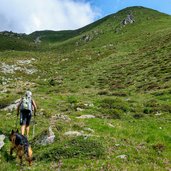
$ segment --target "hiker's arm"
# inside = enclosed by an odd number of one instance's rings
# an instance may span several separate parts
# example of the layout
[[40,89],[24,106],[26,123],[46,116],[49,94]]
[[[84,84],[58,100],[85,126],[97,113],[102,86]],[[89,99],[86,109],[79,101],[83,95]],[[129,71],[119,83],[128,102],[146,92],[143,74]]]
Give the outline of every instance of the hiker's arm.
[[20,101],[17,107],[17,117],[19,115],[20,109],[21,101]]
[[32,100],[32,104],[34,109],[33,108],[34,114],[35,115],[36,115],[37,107],[37,106],[34,100]]

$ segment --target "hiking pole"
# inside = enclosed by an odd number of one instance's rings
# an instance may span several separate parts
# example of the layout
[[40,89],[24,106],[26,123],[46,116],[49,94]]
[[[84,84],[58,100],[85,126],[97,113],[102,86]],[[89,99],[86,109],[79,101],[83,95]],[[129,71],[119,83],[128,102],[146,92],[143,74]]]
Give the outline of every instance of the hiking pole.
[[15,127],[15,129],[17,129],[18,123],[18,113],[17,115]]
[[33,125],[33,132],[32,135],[34,139],[35,133],[35,126],[36,122],[35,119],[35,115],[34,113]]
[[32,136],[34,139],[35,131],[35,123],[33,121],[33,132]]

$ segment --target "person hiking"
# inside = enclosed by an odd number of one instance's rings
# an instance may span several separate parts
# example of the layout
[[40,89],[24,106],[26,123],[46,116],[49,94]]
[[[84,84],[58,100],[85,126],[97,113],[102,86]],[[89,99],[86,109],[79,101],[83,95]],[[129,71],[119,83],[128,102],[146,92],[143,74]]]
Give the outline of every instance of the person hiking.
[[30,91],[26,91],[25,96],[21,99],[19,104],[17,108],[17,118],[20,113],[20,120],[21,130],[21,134],[24,135],[25,133],[25,129],[26,131],[26,135],[28,138],[29,134],[29,129],[30,129],[29,127],[32,115],[34,112],[34,117],[36,114],[37,107],[35,102],[32,98],[32,92]]

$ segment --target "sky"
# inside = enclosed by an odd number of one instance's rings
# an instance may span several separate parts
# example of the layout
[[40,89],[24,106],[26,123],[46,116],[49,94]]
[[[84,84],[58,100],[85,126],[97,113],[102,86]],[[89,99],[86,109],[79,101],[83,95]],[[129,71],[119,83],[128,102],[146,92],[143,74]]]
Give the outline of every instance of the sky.
[[101,18],[112,13],[115,13],[120,10],[127,7],[132,6],[142,6],[154,9],[171,15],[171,0],[0,0],[0,31],[11,31],[19,33],[26,33],[28,34],[35,31],[40,30],[68,30],[80,28]]

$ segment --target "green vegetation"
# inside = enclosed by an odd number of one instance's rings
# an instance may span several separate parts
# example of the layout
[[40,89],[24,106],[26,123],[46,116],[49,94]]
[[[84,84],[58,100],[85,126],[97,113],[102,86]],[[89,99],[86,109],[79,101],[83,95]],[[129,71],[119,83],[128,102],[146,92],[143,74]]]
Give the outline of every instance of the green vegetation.
[[[32,133],[33,125],[31,125],[31,135],[29,139],[32,145],[34,157],[36,157],[30,170],[56,170],[59,168],[66,171],[71,170],[142,170],[149,171],[154,170],[158,171],[171,170],[171,138],[170,134],[171,128],[171,75],[171,16],[149,9],[141,7],[130,7],[109,16],[78,30],[70,31],[47,31],[35,32],[30,35],[21,35],[19,39],[16,35],[0,35],[0,57],[1,61],[0,70],[0,90],[1,94],[0,99],[0,108],[7,106],[22,96],[26,89],[30,89],[39,108],[36,119],[37,123],[35,130],[35,137],[32,137]],[[19,170],[20,166],[15,164],[19,161],[9,155],[10,142],[6,137],[5,145],[0,152],[0,160],[1,170]],[[16,119],[16,111],[6,111],[0,110],[0,132],[8,136],[12,129],[15,129]],[[44,146],[40,145],[37,140],[46,133],[50,125],[55,134],[55,143]],[[135,22],[125,25],[121,24],[124,18],[131,13],[134,17]],[[64,134],[69,131],[77,131],[83,133],[81,136],[68,136]],[[96,118],[80,119],[82,115],[92,115]],[[34,43],[38,36],[41,42]],[[26,162],[24,168],[29,169]],[[60,118],[61,115],[67,118]]]

